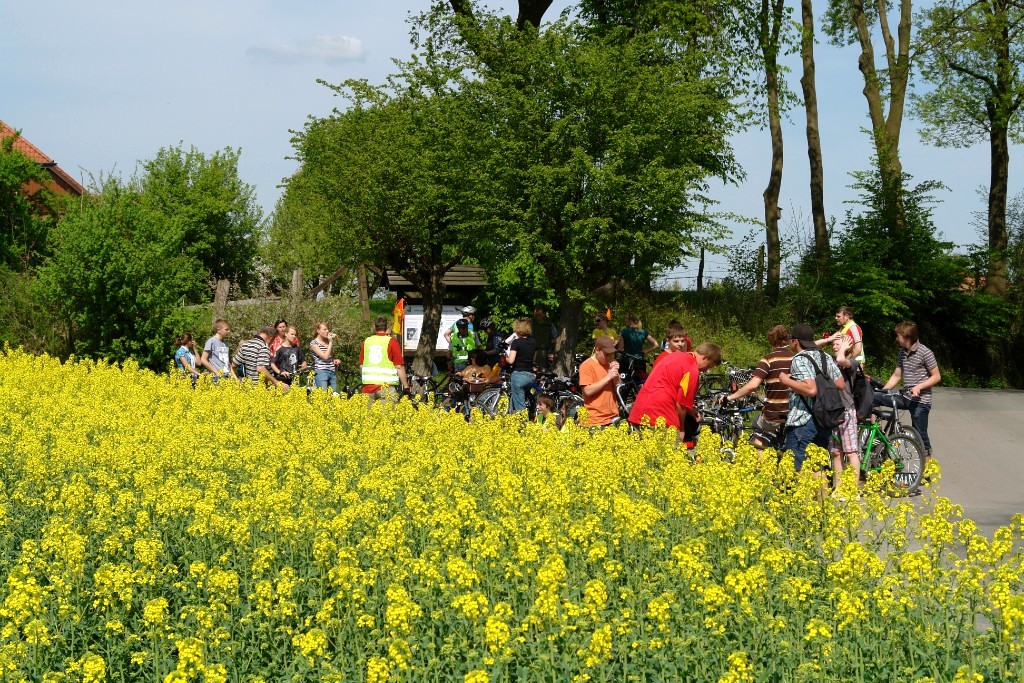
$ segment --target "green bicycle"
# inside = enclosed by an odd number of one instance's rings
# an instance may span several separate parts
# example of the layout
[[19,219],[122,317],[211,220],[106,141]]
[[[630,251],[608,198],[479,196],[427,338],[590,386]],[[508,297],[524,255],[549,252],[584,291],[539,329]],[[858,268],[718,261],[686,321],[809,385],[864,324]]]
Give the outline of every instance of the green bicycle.
[[897,490],[911,494],[915,493],[922,479],[925,461],[925,450],[919,433],[911,426],[902,423],[895,399],[901,395],[901,391],[889,391],[881,393],[887,400],[891,400],[891,405],[878,405],[871,411],[876,420],[858,424],[858,434],[861,453],[861,473],[866,477],[869,472],[881,470],[887,461],[892,461],[895,468],[892,482]]

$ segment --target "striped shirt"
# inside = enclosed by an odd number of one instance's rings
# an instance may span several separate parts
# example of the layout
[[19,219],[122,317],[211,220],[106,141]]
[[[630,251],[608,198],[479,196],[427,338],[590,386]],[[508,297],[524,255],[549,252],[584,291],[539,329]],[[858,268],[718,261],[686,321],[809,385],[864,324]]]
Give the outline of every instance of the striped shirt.
[[[902,348],[900,349],[897,360],[897,367],[901,368],[903,385],[908,388],[915,386],[929,378],[931,370],[937,367],[937,362],[933,353],[929,348],[918,342],[908,351]],[[920,391],[920,403],[932,404],[932,392],[931,387]]]
[[315,371],[335,371],[335,366],[332,358],[329,354],[326,360],[322,358],[317,352],[318,351],[323,354],[328,354],[328,346],[320,342],[318,338],[314,338],[309,344],[314,361],[313,367]]
[[788,346],[782,346],[775,349],[761,359],[753,372],[753,376],[760,378],[765,388],[766,401],[762,414],[765,420],[775,423],[781,423],[785,422],[789,409],[789,389],[779,381],[779,375],[783,372],[789,372],[793,354]]
[[233,364],[242,368],[244,377],[252,379],[255,384],[259,378],[258,367],[270,368],[270,351],[266,342],[261,337],[256,336],[240,345],[232,360]]

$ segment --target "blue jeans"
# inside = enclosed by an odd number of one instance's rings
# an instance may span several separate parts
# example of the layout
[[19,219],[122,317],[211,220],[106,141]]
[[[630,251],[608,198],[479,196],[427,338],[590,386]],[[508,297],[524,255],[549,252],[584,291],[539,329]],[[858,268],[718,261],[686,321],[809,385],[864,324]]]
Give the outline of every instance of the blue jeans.
[[827,450],[831,433],[827,430],[819,430],[812,418],[806,424],[799,426],[787,426],[785,430],[785,441],[784,450],[791,450],[794,454],[794,465],[796,471],[800,471],[806,458],[806,449],[809,444],[813,443]]
[[920,434],[927,454],[930,455],[932,449],[928,433],[928,425],[931,403],[923,403],[919,399],[900,396],[890,397],[880,392],[875,392],[874,405],[892,407],[894,398],[896,407],[901,410],[910,410],[912,425]]
[[331,370],[316,370],[314,380],[315,387],[320,388],[329,388],[333,391],[337,392],[337,376],[335,371]]
[[526,397],[526,390],[532,385],[534,378],[534,373],[527,371],[515,371],[511,374],[510,381],[510,412],[514,413],[528,408]]

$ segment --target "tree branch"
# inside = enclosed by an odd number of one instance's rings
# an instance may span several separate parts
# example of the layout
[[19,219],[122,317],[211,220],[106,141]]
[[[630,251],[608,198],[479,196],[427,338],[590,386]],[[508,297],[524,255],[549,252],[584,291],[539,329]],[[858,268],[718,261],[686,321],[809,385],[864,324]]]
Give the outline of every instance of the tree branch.
[[522,30],[528,25],[538,29],[544,14],[552,3],[552,0],[519,0],[519,12],[517,20],[517,26],[519,30]]
[[997,87],[995,81],[990,77],[951,60],[946,60],[947,66],[952,70],[985,83],[993,93],[997,92]]

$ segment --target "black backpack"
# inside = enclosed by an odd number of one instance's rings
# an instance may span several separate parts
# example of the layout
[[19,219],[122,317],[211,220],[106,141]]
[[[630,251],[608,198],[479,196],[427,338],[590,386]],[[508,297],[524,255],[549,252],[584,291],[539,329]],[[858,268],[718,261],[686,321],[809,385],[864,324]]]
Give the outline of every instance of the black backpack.
[[810,411],[815,422],[819,429],[833,430],[844,422],[845,411],[840,390],[836,385],[834,380],[823,372],[823,368],[827,366],[828,359],[825,353],[819,350],[823,363],[820,367],[808,353],[808,358],[815,370],[815,381],[817,389],[815,399],[810,405]]
[[852,373],[852,377],[851,390],[853,395],[858,421],[864,421],[868,419],[872,413],[874,397],[874,392],[869,380],[865,374],[862,367],[858,364],[855,372]]

